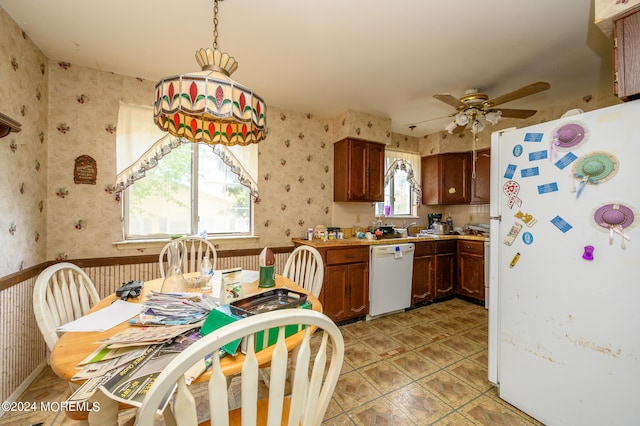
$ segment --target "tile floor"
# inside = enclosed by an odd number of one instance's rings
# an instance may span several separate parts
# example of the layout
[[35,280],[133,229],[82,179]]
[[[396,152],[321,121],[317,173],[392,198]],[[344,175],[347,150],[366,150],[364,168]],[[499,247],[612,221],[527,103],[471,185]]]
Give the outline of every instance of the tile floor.
[[[371,426],[386,425],[540,425],[542,424],[498,398],[496,390],[487,380],[487,311],[482,307],[456,298],[405,312],[376,319],[341,326],[346,346],[344,368],[322,425],[348,426],[363,425]],[[47,368],[21,397],[21,401],[62,401],[68,387]],[[5,414],[0,420],[1,425],[74,425],[78,423],[65,418],[64,414],[52,412]],[[131,421],[132,409],[120,415],[121,425]]]

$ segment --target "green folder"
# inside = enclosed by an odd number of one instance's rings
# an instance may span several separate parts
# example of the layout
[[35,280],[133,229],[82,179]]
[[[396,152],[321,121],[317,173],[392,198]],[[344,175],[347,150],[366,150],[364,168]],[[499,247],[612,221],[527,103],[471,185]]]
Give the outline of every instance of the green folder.
[[[221,307],[211,310],[202,326],[199,333],[204,336],[224,326],[232,323],[238,320],[239,318],[232,315],[229,310],[228,305],[223,305]],[[236,354],[241,341],[241,339],[237,339],[223,346],[222,349],[228,354],[232,356]]]

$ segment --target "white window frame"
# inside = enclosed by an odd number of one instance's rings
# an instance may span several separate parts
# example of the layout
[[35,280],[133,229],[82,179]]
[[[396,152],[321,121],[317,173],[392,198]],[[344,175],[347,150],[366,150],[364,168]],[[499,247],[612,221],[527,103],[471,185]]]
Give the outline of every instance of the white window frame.
[[[410,188],[409,193],[411,208],[411,214],[397,214],[394,210],[395,204],[390,200],[386,199],[393,196],[394,184],[394,178],[385,179],[387,182],[384,189],[385,195],[385,201],[376,203],[374,209],[376,217],[381,217],[385,212],[384,207],[389,200],[390,214],[385,217],[398,218],[418,218],[418,205],[420,201],[418,193]],[[413,170],[415,181],[420,182],[421,177],[420,163],[420,154],[386,149],[385,152],[385,176],[389,174],[389,169],[394,165],[395,160],[402,160],[410,164]]]
[[[171,236],[165,234],[149,235],[130,235],[129,218],[130,201],[128,188],[139,179],[143,179],[147,170],[151,168],[183,143],[188,143],[172,137],[168,138],[166,133],[159,130],[153,122],[153,108],[121,102],[119,111],[116,144],[117,169],[118,177],[115,188],[122,198],[122,222],[123,242],[165,239]],[[250,201],[249,232],[209,233],[208,237],[254,237],[255,221],[255,199],[258,195],[256,179],[258,164],[258,149],[256,144],[251,144],[245,147],[241,146],[228,147],[220,145],[211,146],[212,150],[231,171],[237,175],[239,183],[248,188]],[[198,231],[198,163],[199,149],[191,149],[191,183],[190,205],[191,209],[190,226],[190,233],[195,235]]]

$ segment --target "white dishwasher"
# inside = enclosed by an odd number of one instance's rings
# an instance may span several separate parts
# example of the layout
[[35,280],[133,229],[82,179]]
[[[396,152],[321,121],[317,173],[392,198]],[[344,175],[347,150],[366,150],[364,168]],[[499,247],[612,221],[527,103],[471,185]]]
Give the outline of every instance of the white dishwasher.
[[404,243],[391,245],[373,245],[370,249],[369,307],[369,313],[368,318],[405,309],[411,306],[411,294],[414,248],[414,243]]

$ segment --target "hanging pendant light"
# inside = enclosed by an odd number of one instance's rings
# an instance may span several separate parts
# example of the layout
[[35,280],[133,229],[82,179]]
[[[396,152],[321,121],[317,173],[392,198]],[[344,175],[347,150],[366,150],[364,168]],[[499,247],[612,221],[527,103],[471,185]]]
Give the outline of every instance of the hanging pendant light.
[[214,0],[213,33],[214,37],[213,48],[200,49],[195,56],[203,71],[167,77],[159,81],[155,87],[154,120],[159,128],[175,136],[194,142],[204,142],[210,144],[237,145],[246,145],[259,142],[266,137],[266,105],[263,99],[251,90],[234,81],[230,76],[238,67],[236,60],[227,53],[218,50],[218,0]]

